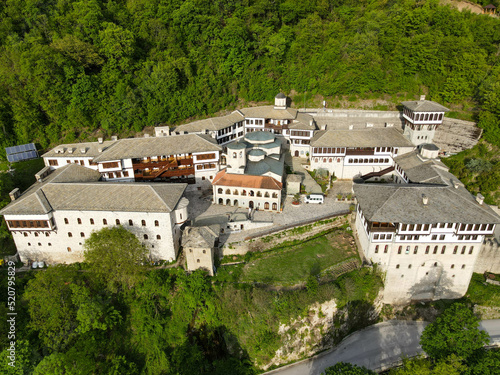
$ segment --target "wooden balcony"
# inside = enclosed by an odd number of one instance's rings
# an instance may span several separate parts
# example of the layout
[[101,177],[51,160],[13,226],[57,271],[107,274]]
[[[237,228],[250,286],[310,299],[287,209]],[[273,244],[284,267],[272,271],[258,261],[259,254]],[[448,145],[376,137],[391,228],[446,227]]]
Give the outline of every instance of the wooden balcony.
[[346,151],[346,155],[351,156],[367,156],[374,155],[374,150],[373,148],[371,149],[347,149]]
[[135,170],[134,175],[136,180],[140,181],[141,180],[152,180],[158,178],[165,178],[185,176],[186,177],[190,175],[194,175],[195,171],[194,167],[190,167],[184,168],[180,167],[180,168],[169,169],[165,168],[161,168],[158,170],[151,170],[147,171],[141,170]]

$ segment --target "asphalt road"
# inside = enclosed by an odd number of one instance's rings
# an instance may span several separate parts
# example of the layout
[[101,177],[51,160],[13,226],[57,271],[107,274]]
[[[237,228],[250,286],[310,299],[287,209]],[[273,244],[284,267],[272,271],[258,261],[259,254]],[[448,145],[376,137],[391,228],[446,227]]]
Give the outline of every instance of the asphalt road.
[[[390,321],[377,324],[360,331],[354,333],[342,341],[336,348],[329,350],[309,359],[286,366],[266,373],[266,375],[318,375],[327,368],[338,362],[346,362],[366,367],[376,371],[392,367],[398,363],[402,356],[414,356],[422,352],[419,342],[422,331],[428,323],[423,322]],[[490,335],[492,344],[500,344],[500,320],[487,320],[481,322],[481,328],[487,331]]]

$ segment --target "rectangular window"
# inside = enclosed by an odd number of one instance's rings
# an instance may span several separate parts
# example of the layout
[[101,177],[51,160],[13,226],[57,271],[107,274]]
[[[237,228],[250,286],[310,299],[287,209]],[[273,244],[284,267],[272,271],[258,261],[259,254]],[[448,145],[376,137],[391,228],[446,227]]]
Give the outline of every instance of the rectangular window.
[[212,154],[208,154],[196,155],[196,159],[199,160],[203,160],[214,159],[216,158],[215,153],[210,153]]
[[425,252],[425,254],[429,254],[430,248],[430,246],[427,246]]
[[58,166],[58,160],[48,160],[50,166]]

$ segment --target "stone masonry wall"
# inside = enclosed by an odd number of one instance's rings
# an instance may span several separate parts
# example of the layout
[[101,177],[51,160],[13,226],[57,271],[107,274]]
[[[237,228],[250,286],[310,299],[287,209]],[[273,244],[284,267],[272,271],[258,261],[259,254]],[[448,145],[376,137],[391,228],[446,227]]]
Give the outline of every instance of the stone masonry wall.
[[343,217],[336,217],[338,218],[329,219],[298,227],[292,229],[280,230],[270,234],[267,233],[261,236],[251,239],[238,242],[226,243],[222,249],[222,255],[243,255],[250,251],[260,251],[268,249],[278,245],[285,241],[301,240],[310,237],[327,230],[339,227],[347,223],[347,219]]

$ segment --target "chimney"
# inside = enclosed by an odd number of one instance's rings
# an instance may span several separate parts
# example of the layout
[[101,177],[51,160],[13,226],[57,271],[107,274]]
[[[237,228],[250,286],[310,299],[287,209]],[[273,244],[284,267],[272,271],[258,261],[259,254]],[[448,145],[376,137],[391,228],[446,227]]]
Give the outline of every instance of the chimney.
[[453,187],[456,189],[458,189],[459,185],[458,181],[453,181]]
[[426,97],[426,95],[420,95],[420,101],[424,101]]
[[349,130],[353,130],[354,126],[355,125],[349,125]]
[[423,205],[428,205],[429,200],[427,196],[424,194],[422,194],[422,201]]
[[392,127],[394,127],[394,123],[385,123],[385,127],[387,128]]
[[476,197],[476,201],[481,205],[483,204],[484,200],[484,196],[482,194],[478,193]]
[[113,141],[117,141],[118,140],[118,136],[114,135],[116,136],[112,136],[111,139]]
[[99,153],[102,153],[103,151],[103,147],[99,147],[98,150]]
[[14,201],[20,196],[20,192],[19,188],[16,188],[12,190],[9,194],[10,197],[12,201]]
[[81,147],[83,148],[80,148],[80,152],[83,154],[87,153],[86,152],[86,148],[85,147]]
[[103,138],[101,137],[98,138],[98,143],[101,144],[103,143]]

